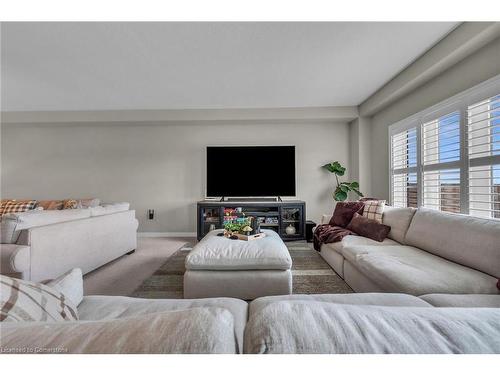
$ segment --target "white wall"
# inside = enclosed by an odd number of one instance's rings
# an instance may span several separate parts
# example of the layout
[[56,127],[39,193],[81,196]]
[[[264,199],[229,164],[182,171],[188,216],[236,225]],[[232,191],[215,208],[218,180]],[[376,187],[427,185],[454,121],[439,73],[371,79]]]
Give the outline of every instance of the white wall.
[[[139,232],[194,232],[196,228],[196,201],[204,197],[204,175],[205,145],[296,145],[297,161],[297,198],[307,201],[307,218],[318,221],[322,213],[332,212],[333,204],[331,195],[333,178],[319,167],[329,161],[338,160],[346,166],[349,162],[349,132],[347,124],[320,123],[269,124],[235,124],[193,123],[171,124],[120,123],[112,124],[97,123],[93,124],[14,124],[4,125],[1,130],[1,190],[3,198],[22,198],[51,199],[73,197],[99,197],[105,201],[129,201],[136,211],[140,223]],[[155,209],[157,215],[154,221],[146,220],[146,211],[149,207]]]
[[432,80],[373,116],[372,121],[371,144],[371,183],[372,195],[380,198],[389,199],[389,167],[388,144],[388,127],[396,122],[433,105],[490,78],[500,74],[500,39],[496,39],[475,53],[444,72]]
[[[360,191],[367,197],[371,196],[371,122],[369,118],[364,117],[360,117],[349,123],[350,156],[350,179],[359,182],[360,186]],[[357,199],[357,195],[352,195],[351,199]]]

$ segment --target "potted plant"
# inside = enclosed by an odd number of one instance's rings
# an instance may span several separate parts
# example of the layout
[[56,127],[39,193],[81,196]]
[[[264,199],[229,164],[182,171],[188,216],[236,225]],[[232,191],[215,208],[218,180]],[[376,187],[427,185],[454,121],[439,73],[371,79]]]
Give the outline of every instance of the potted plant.
[[359,196],[363,198],[363,194],[359,190],[359,183],[355,181],[351,182],[340,182],[338,178],[345,175],[346,168],[341,165],[338,161],[333,161],[335,162],[328,163],[322,166],[326,170],[335,175],[336,181],[336,187],[334,192],[333,197],[335,201],[344,201],[348,198],[348,193],[352,191]]

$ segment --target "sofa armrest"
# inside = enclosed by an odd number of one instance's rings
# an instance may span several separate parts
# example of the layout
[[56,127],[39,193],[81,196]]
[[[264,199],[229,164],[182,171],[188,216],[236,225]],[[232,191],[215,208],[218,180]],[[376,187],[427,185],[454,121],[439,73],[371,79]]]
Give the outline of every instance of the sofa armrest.
[[26,278],[22,276],[30,271],[30,247],[14,244],[0,244],[0,271],[2,274],[20,278]]

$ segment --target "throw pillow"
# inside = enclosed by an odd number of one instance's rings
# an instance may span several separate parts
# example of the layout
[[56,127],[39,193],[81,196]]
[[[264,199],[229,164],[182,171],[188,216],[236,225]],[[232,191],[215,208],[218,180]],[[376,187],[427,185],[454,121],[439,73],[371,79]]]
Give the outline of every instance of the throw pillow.
[[74,199],[65,199],[63,203],[63,209],[77,209],[78,207],[78,201]]
[[355,201],[357,202],[339,202],[336,204],[334,212],[329,224],[333,226],[339,226],[345,228],[349,223],[356,212],[362,212],[364,206],[364,202]]
[[100,205],[100,199],[98,198],[88,198],[86,199],[82,199],[78,200],[78,208],[87,208],[96,207]]
[[362,215],[367,218],[370,219],[375,220],[380,223],[382,223],[382,219],[384,210],[384,208],[386,201],[384,200],[380,200],[378,201],[368,201],[364,202],[364,207]]
[[361,236],[369,238],[379,242],[382,242],[387,236],[391,229],[391,227],[380,223],[376,221],[355,213],[351,221],[346,229],[350,230],[356,233]]
[[[11,201],[12,200],[6,199],[2,199],[0,203],[0,215],[4,214],[3,213],[4,208],[7,203]],[[1,217],[0,219],[1,221]]]
[[83,299],[83,277],[82,270],[78,268],[74,268],[61,276],[55,279],[49,281],[45,283],[48,286],[53,288],[64,295],[68,299],[76,306],[80,304]]
[[73,303],[60,292],[46,285],[0,275],[0,322],[27,322],[31,321],[48,322],[54,322],[73,321],[78,320],[77,309]]
[[38,202],[38,207],[43,207],[44,210],[61,210],[63,207],[64,202],[61,200],[44,200]]
[[20,201],[12,200],[7,202],[3,205],[2,214],[22,212],[32,210],[36,207],[37,203],[36,199],[34,200]]

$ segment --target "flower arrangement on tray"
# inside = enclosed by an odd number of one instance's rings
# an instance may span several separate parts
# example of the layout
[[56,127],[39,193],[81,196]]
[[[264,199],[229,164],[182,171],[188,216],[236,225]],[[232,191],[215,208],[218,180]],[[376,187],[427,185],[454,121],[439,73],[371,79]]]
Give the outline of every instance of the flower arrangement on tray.
[[239,217],[224,223],[224,236],[231,239],[250,240],[261,238],[265,236],[265,234],[260,232],[258,225],[253,217],[244,217]]

